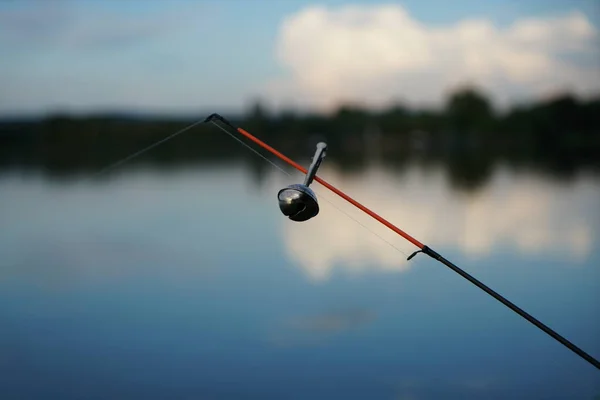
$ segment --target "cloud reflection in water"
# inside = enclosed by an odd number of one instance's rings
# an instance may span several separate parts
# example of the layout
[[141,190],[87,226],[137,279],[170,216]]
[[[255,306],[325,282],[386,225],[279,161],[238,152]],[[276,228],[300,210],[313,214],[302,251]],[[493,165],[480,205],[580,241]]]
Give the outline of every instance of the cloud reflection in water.
[[[593,250],[599,224],[600,183],[592,177],[581,176],[567,185],[542,179],[532,173],[515,173],[503,168],[496,169],[487,186],[474,193],[460,193],[452,189],[443,171],[432,171],[426,174],[414,167],[400,177],[379,168],[371,168],[359,178],[345,179],[333,169],[324,166],[321,172],[322,177],[421,241],[441,250],[445,247],[456,248],[471,258],[482,258],[494,252],[516,252],[533,256],[548,255],[576,262],[584,261]],[[336,267],[348,273],[368,270],[389,271],[401,271],[410,268],[406,258],[355,221],[340,213],[335,207],[339,208],[407,254],[416,249],[406,241],[322,188],[315,185],[321,208],[319,216],[305,223],[283,222],[284,240],[289,254],[313,281],[326,281]]]

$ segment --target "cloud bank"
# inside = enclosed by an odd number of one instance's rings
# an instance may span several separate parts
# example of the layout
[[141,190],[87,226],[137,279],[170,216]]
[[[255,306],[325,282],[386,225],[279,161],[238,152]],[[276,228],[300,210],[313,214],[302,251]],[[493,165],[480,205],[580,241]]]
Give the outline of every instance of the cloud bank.
[[468,19],[446,26],[430,26],[415,19],[400,5],[318,7],[308,7],[286,18],[281,25],[276,52],[277,60],[289,72],[288,76],[269,83],[267,93],[279,105],[313,106],[326,111],[341,102],[364,103],[374,107],[383,106],[394,100],[402,100],[417,105],[436,106],[449,90],[465,84],[476,84],[491,93],[498,105],[550,95],[558,91],[568,90],[585,97],[600,92],[600,43],[598,31],[584,14],[576,11],[558,16],[520,19],[505,27],[496,26],[487,19]]
[[[587,258],[593,250],[598,236],[600,187],[592,178],[582,177],[570,185],[556,185],[531,175],[514,175],[506,170],[498,170],[484,189],[477,193],[468,195],[454,192],[442,171],[427,175],[414,168],[402,177],[392,175],[380,169],[373,169],[359,179],[344,181],[340,175],[330,169],[324,169],[321,175],[358,200],[423,242],[443,251],[444,247],[456,248],[472,258],[482,258],[494,252],[514,252],[525,255],[554,257],[576,263]],[[317,185],[321,211],[319,216],[301,224],[285,220],[282,227],[286,250],[310,279],[317,281],[326,281],[336,268],[346,274],[355,274],[367,271],[396,272],[408,269],[411,263],[387,243],[365,229],[361,224],[398,248],[407,255],[416,249],[406,241]],[[340,213],[337,207],[357,219],[358,223]]]

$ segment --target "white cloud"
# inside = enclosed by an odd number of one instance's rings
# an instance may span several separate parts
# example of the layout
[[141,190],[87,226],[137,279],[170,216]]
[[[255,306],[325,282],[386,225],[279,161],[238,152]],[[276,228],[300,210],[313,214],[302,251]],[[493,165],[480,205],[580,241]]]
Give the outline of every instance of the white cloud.
[[[572,262],[586,259],[593,250],[598,232],[598,203],[600,188],[592,178],[580,178],[570,185],[558,185],[528,174],[515,175],[506,170],[498,169],[486,187],[473,195],[454,192],[442,170],[426,176],[416,169],[409,170],[404,176],[392,175],[380,169],[372,169],[359,179],[345,180],[330,168],[324,167],[321,176],[416,238],[440,250],[446,246],[457,248],[470,257],[479,258],[494,252],[508,251],[537,256],[543,254]],[[351,274],[367,270],[386,272],[403,271],[413,265],[405,259],[416,248],[397,235],[316,184],[321,208],[319,216],[306,222],[296,223],[284,219],[283,226],[285,245],[290,255],[310,278],[316,281],[326,281],[335,268]],[[369,229],[406,253],[401,255],[389,245],[337,210],[325,200],[324,196]]]
[[[308,7],[284,20],[281,26],[277,49],[278,60],[289,72],[289,77],[270,82],[267,89],[268,95],[279,103],[319,107],[326,110],[342,101],[363,102],[373,106],[381,106],[394,99],[405,99],[415,104],[435,104],[452,88],[465,83],[475,83],[487,89],[499,103],[546,95],[566,88],[584,96],[600,91],[600,53],[598,47],[598,31],[582,13],[574,12],[561,16],[520,19],[504,29],[485,19],[463,20],[447,27],[429,26],[415,19],[400,5],[382,5],[377,6]],[[592,58],[592,66],[575,62],[573,55]]]

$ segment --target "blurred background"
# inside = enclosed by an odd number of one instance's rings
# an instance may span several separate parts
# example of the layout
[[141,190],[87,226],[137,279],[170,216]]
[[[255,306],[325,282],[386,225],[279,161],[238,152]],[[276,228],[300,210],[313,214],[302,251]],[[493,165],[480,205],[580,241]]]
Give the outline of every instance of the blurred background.
[[423,255],[406,262],[415,247],[315,183],[322,212],[309,222],[293,223],[280,214],[275,194],[282,186],[303,181],[303,176],[251,143],[245,142],[287,172],[283,173],[210,124],[201,125],[98,177],[95,172],[216,111],[306,166],[319,140],[330,145],[319,175],[468,271],[594,356],[600,359],[600,3],[595,0],[330,1],[284,0],[279,1],[1,0],[0,13],[0,397],[4,399],[69,398],[380,398],[385,399],[492,398],[597,399],[600,394],[600,375],[596,369],[447,268]]

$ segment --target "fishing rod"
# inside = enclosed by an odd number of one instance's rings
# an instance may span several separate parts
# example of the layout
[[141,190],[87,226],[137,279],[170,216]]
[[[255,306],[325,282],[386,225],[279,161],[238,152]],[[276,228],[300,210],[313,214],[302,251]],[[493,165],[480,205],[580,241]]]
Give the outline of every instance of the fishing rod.
[[419,249],[410,255],[406,260],[410,260],[418,254],[422,253],[440,262],[506,306],[598,369],[600,369],[600,362],[596,359],[543,323],[447,259],[429,247],[402,230],[340,190],[316,175],[317,170],[326,154],[327,146],[324,142],[318,143],[316,152],[308,169],[302,166],[240,127],[235,126],[219,114],[213,113],[204,120],[205,123],[212,123],[222,129],[218,122],[224,124],[271,153],[306,175],[303,184],[292,184],[280,190],[277,196],[281,212],[291,220],[298,222],[306,221],[318,215],[319,209],[317,198],[315,194],[309,187],[313,180],[317,182],[370,216],[414,245]]

